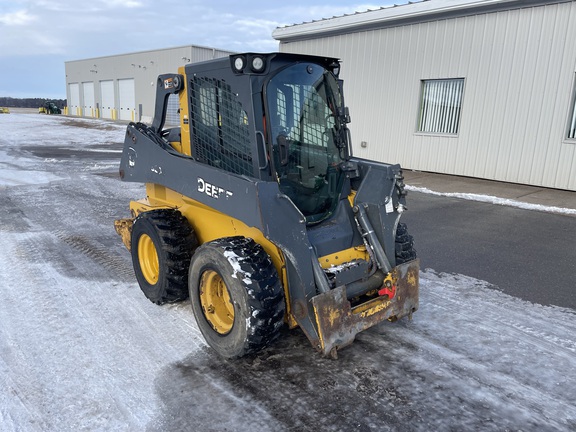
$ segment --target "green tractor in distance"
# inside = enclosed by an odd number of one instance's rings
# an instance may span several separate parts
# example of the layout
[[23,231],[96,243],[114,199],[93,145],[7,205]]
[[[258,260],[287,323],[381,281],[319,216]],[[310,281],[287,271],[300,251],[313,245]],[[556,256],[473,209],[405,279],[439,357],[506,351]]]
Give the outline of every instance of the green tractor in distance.
[[43,106],[39,107],[39,113],[50,114],[61,114],[61,109],[53,102],[47,101]]

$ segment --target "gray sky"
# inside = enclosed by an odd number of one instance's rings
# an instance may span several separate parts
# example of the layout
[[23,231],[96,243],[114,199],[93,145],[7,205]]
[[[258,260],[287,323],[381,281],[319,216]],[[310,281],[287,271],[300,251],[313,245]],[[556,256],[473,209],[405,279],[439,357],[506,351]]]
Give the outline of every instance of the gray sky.
[[270,35],[276,27],[326,18],[391,5],[391,1],[365,3],[346,0],[295,0],[280,2],[246,0],[204,1],[192,0],[180,1],[158,0],[0,0],[0,96],[65,98],[64,61],[193,44],[235,51],[278,51],[278,43]]

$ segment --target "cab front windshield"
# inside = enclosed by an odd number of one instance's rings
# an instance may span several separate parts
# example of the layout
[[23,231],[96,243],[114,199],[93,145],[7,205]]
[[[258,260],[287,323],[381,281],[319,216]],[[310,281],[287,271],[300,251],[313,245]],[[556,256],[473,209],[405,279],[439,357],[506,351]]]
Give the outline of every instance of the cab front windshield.
[[347,139],[344,126],[340,116],[342,112],[340,90],[334,75],[319,65],[310,63],[299,63],[282,70],[268,82],[266,92],[268,115],[272,141],[274,166],[281,191],[289,197],[304,215],[308,223],[316,223],[329,217],[336,207],[342,188],[343,174],[339,166],[347,153]]

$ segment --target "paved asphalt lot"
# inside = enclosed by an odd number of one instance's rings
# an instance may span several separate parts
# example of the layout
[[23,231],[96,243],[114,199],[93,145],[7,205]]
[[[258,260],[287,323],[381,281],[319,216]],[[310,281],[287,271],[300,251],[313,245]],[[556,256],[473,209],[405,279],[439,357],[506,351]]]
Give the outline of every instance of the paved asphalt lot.
[[408,211],[403,217],[415,239],[422,268],[431,268],[439,272],[464,274],[487,281],[506,293],[529,301],[547,305],[554,305],[576,309],[576,218],[568,216],[454,198],[442,197],[411,191],[408,196]]

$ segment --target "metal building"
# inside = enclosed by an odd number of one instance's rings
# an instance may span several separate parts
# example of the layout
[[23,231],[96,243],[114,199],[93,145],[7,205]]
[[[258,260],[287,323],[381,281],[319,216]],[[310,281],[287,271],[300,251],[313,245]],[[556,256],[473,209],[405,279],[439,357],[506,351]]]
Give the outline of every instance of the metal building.
[[500,0],[429,0],[279,28],[272,34],[280,43],[280,51],[335,56],[343,60],[341,77],[345,80],[347,104],[351,108],[353,146],[356,155],[389,162],[400,162],[405,168],[572,190],[576,190],[576,1]]
[[[204,61],[229,55],[234,52],[190,45],[186,46],[87,59],[65,62],[67,101],[68,101],[67,114],[75,116],[150,122],[154,113],[156,81],[159,74],[177,72],[179,66],[189,63]],[[171,98],[168,103],[177,106],[177,99]]]

